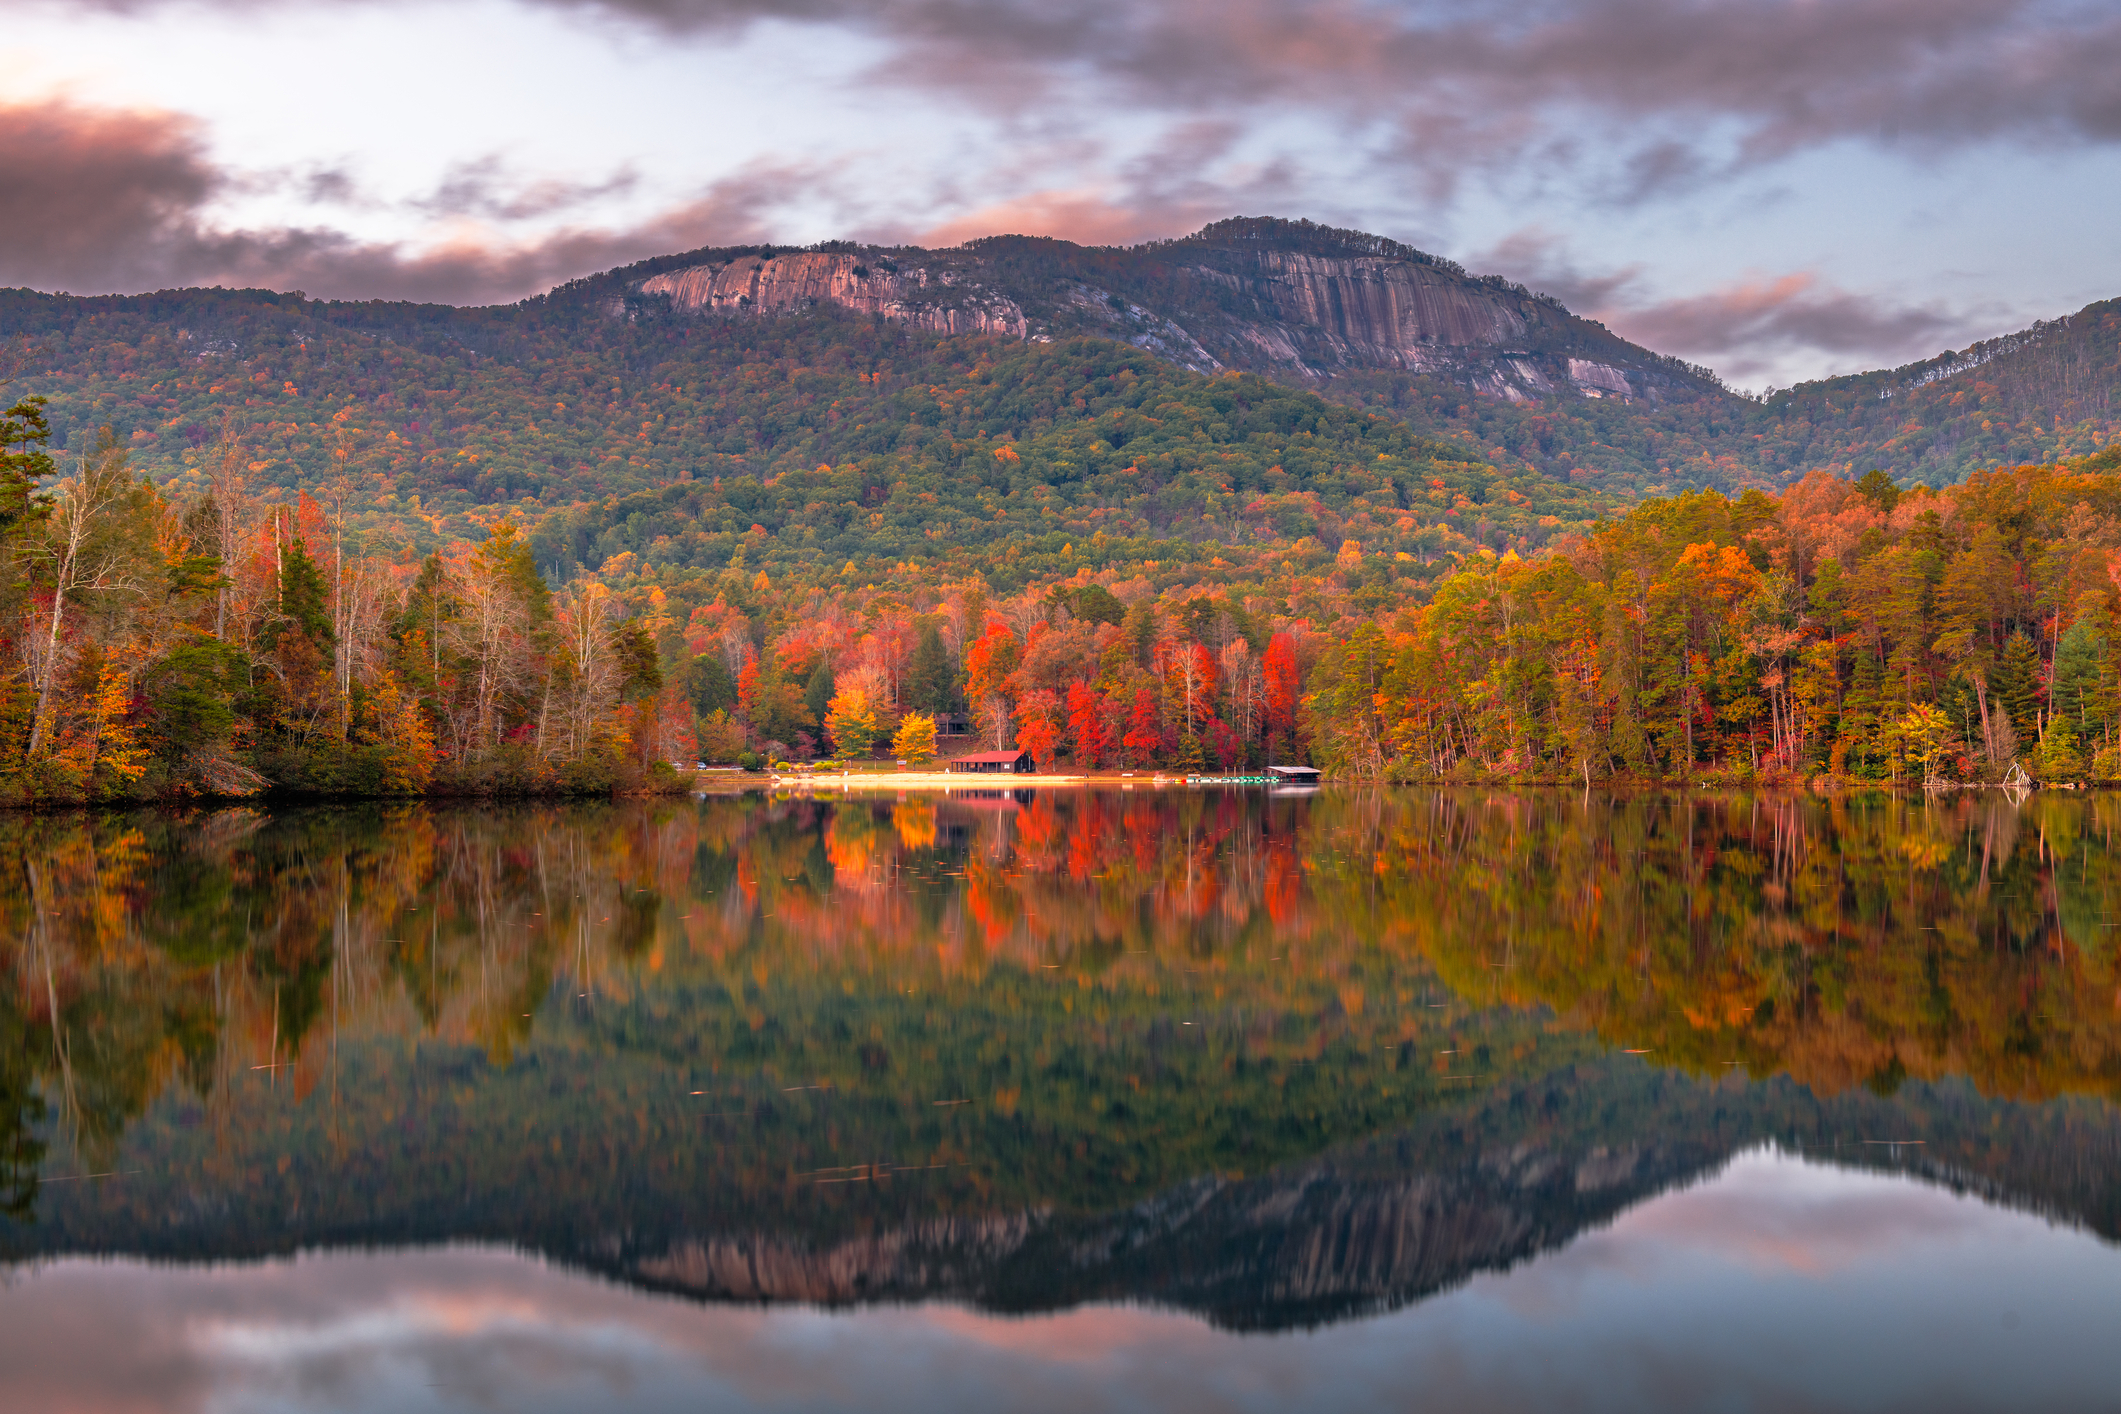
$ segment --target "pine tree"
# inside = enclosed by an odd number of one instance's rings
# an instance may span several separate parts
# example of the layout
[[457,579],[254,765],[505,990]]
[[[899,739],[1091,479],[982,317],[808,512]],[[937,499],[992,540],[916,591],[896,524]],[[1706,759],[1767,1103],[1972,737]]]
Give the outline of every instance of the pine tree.
[[2104,671],[2107,646],[2104,634],[2089,619],[2080,619],[2063,634],[2056,647],[2051,711],[2058,717],[2066,717],[2079,740],[2093,740],[2103,735],[2107,725],[2111,694]]
[[2042,667],[2037,648],[2024,632],[2014,632],[2007,641],[1998,663],[1990,678],[1991,709],[1999,705],[2008,713],[2018,741],[2022,743],[2037,742],[2041,737]]
[[835,681],[829,659],[821,657],[807,684],[804,696],[806,707],[814,719],[821,721],[826,719],[833,699],[836,694]]
[[279,612],[288,623],[322,652],[332,648],[334,641],[328,606],[329,590],[321,569],[310,556],[302,539],[295,536],[290,538],[282,553],[279,589]]
[[932,619],[924,619],[920,625],[918,639],[909,663],[906,685],[906,698],[911,706],[925,713],[947,712],[954,706],[956,695],[955,672],[937,626]]

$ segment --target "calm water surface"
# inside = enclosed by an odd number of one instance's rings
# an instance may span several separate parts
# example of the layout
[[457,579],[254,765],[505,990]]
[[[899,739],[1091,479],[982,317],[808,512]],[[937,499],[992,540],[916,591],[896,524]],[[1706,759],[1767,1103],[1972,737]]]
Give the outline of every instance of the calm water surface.
[[1918,1409],[2109,1409],[2121,1404],[2111,1313],[2121,1309],[2121,914],[2120,797],[1922,801],[1329,791],[1316,796],[1149,791],[840,801],[752,798],[559,808],[230,811],[1,822],[0,1408],[73,1410]]

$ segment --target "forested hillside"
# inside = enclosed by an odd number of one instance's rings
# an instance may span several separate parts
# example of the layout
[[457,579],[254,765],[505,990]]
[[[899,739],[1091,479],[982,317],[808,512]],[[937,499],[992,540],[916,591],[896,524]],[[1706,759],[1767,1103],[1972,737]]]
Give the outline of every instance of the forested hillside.
[[818,575],[910,561],[956,568],[1006,552],[1050,553],[1075,540],[1178,541],[1202,554],[1322,535],[1336,549],[1345,530],[1431,559],[1445,549],[1540,544],[1561,525],[1588,522],[1602,504],[1581,490],[1410,432],[1400,418],[1360,414],[1252,375],[1196,376],[1110,340],[1031,344],[985,336],[946,337],[824,310],[783,321],[577,319],[527,311],[352,308],[189,294],[99,305],[74,323],[32,330],[43,343],[14,391],[47,390],[57,445],[78,450],[99,426],[113,426],[134,465],[178,497],[199,492],[224,437],[241,443],[251,478],[264,493],[340,487],[355,528],[427,548],[511,513],[523,521],[574,507],[541,543],[557,557],[540,565],[563,576],[630,549],[640,562],[698,569],[725,565],[754,523],[766,533],[747,563]]
[[[1305,753],[1351,775],[1545,777],[1986,780],[2023,767],[2047,779],[2121,777],[2111,563],[2121,547],[2112,450],[2073,466],[2048,454],[2102,444],[2121,315],[2112,305],[1944,360],[1754,400],[1603,344],[1528,295],[1356,234],[1242,223],[1179,253],[973,249],[1022,289],[1064,267],[1232,321],[1270,301],[1245,270],[1300,269],[1361,294],[1365,269],[1478,347],[1475,315],[1523,317],[1558,339],[1502,398],[1470,391],[1473,364],[1365,368],[1345,360],[1294,374],[1187,370],[1141,339],[949,331],[971,304],[905,291],[897,314],[826,301],[770,315],[724,297],[731,269],[762,291],[776,252],[695,252],[596,277],[510,309],[320,304],[297,297],[207,290],[99,300],[0,291],[0,321],[17,342],[0,547],[12,573],[0,598],[0,792],[27,800],[315,790],[560,789],[645,781],[655,760],[861,756],[931,719],[1055,766],[1235,768]],[[809,253],[850,281],[886,257],[835,248]],[[1937,493],[1863,464],[1971,479]],[[692,279],[693,309],[648,288],[662,277]],[[1529,396],[1546,366],[1584,380]],[[1273,294],[1284,331],[1302,300]]]
[[2121,299],[2091,305],[2077,314],[1907,366],[1810,383],[1755,399],[1720,392],[1650,404],[1560,396],[1522,401],[1467,396],[1461,389],[1402,373],[1348,371],[1319,385],[1326,397],[1402,417],[1415,427],[1448,431],[1498,461],[1521,462],[1555,477],[1618,495],[1668,494],[1689,489],[1777,489],[1817,469],[1853,478],[1878,469],[1904,483],[1951,486],[1978,470],[2092,455],[2121,437]]
[[[1261,380],[1284,387],[1269,433],[1299,432],[1314,395],[1401,423],[1415,443],[1449,442],[1445,457],[1626,499],[1691,489],[1776,489],[1815,469],[1949,485],[1975,469],[2091,454],[2113,439],[2121,374],[2121,301],[1907,367],[1810,384],[1757,401],[1621,340],[1544,299],[1378,238],[1289,222],[1223,222],[1185,240],[1123,250],[1006,237],[948,253],[827,246],[698,250],[603,274],[508,308],[326,303],[256,291],[190,291],[91,299],[0,291],[0,330],[15,346],[16,393],[45,394],[61,448],[108,423],[157,482],[196,486],[211,443],[230,433],[247,447],[261,483],[287,492],[352,475],[376,526],[437,544],[511,510],[520,517],[577,509],[571,540],[588,556],[610,500],[662,486],[863,465],[864,494],[937,469],[1003,490],[986,461],[1002,445],[1049,439],[1011,469],[1013,484],[1076,482],[1088,447],[1113,394],[1097,384],[1125,359],[1145,398],[1200,406],[1216,373],[1241,366],[1248,409],[1270,400]],[[1195,489],[1072,487],[1109,535],[1241,540],[1241,505],[1188,506]],[[1269,467],[1288,449],[1210,415],[1198,429],[1222,457],[1239,440]],[[885,533],[874,552],[893,561],[936,546]],[[624,532],[589,567],[621,548],[645,551]],[[1021,528],[1075,530],[1034,515]]]

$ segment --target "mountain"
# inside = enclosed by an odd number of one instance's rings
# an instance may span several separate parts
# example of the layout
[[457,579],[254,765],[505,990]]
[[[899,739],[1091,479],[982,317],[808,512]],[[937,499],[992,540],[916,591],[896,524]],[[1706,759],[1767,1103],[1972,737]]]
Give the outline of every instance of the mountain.
[[1332,556],[1352,537],[1425,578],[1452,551],[1530,549],[1608,509],[1596,493],[1413,430],[1404,418],[1356,410],[1247,372],[1193,373],[1112,339],[1023,340],[975,332],[954,335],[829,306],[774,320],[623,315],[614,280],[503,310],[329,304],[252,292],[186,292],[117,300],[0,293],[0,330],[36,339],[40,354],[21,391],[46,394],[63,449],[83,446],[92,428],[111,426],[134,462],[183,499],[200,496],[224,426],[240,441],[255,491],[280,495],[345,483],[350,517],[372,540],[424,549],[507,515],[544,524],[536,539],[540,564],[555,572],[719,571],[736,559],[781,578],[882,577],[902,565],[953,576],[997,573],[1018,583],[1054,569]]
[[771,247],[704,250],[617,270],[576,287],[637,319],[662,313],[769,318],[829,305],[946,333],[980,332],[1019,340],[1088,335],[1122,340],[1190,371],[1242,369],[1352,405],[1396,413],[1424,433],[1471,442],[1493,459],[1620,494],[1697,488],[1779,487],[1817,468],[1855,476],[1877,467],[1904,481],[1947,486],[1978,469],[2091,455],[2121,430],[2121,299],[1902,367],[1812,382],[1755,399],[1727,390],[1712,371],[1638,347],[1527,288],[1371,234],[1268,218],[1231,218],[1180,239],[1121,249],[1005,235],[938,252],[834,243],[798,252]]
[[1759,408],[1767,442],[1761,464],[1794,475],[1812,467],[1856,473],[1880,467],[1900,479],[1939,487],[1958,483],[1973,471],[2010,465],[2047,463],[2096,453],[2121,435],[2121,298],[2091,304],[2076,313],[1898,368],[1812,382],[1768,396]]
[[678,314],[771,317],[829,304],[947,334],[976,332],[1034,339],[1089,335],[1124,341],[1194,372],[1250,371],[1303,387],[1354,371],[1394,370],[1437,376],[1479,394],[1518,403],[1553,397],[1642,399],[1652,404],[1721,390],[1712,372],[1649,352],[1571,314],[1557,301],[1497,277],[1473,277],[1454,262],[1366,233],[1263,218],[1232,218],[1180,239],[1127,248],[1085,247],[1057,240],[1004,235],[937,252],[836,243],[803,251],[745,248],[710,250],[613,273],[635,318],[660,306]]
[[425,549],[505,516],[542,523],[540,557],[555,573],[719,570],[744,549],[746,565],[819,579],[909,564],[951,574],[1002,572],[1011,583],[1073,568],[1329,556],[1351,538],[1422,580],[1453,552],[1533,550],[1633,499],[1691,489],[1778,488],[1816,469],[1946,484],[1982,467],[2091,453],[2114,438],[2121,373],[2121,301],[1904,368],[1812,383],[1758,401],[1725,389],[1711,373],[1631,344],[1546,297],[1376,236],[1297,222],[1242,217],[1176,240],[1120,249],[1009,235],[939,252],[830,242],[803,250],[753,246],[678,253],[574,282],[512,307],[325,302],[262,291],[186,290],[97,299],[0,290],[0,333],[17,345],[15,392],[46,395],[60,448],[111,425],[139,468],[185,495],[199,492],[218,438],[241,440],[256,490],[283,494],[353,477],[352,519],[373,538]]
[[[1001,1197],[977,1180],[867,1164],[843,1171],[864,1180],[829,1193],[776,1171],[753,1172],[755,1140],[704,1146],[640,1109],[660,1087],[574,1055],[558,1070],[534,1051],[499,1071],[476,1051],[432,1046],[390,1080],[371,1066],[372,1044],[351,1042],[336,1119],[266,1109],[233,1126],[208,1120],[195,1099],[170,1097],[139,1123],[122,1152],[128,1184],[41,1189],[35,1223],[0,1220],[0,1266],[70,1255],[135,1256],[162,1262],[231,1262],[329,1248],[382,1249],[459,1242],[503,1243],[634,1285],[713,1302],[844,1306],[946,1300],[1022,1314],[1122,1301],[1196,1312],[1225,1329],[1298,1330],[1399,1308],[1558,1250],[1655,1196],[1706,1180],[1743,1151],[1768,1143],[1844,1168],[1896,1173],[2113,1239],[2112,1165],[2121,1135],[2109,1105],[1985,1100],[1963,1084],[1913,1085],[1887,1098],[1860,1089],[1824,1099],[1786,1080],[1722,1087],[1615,1056],[1559,1067],[1252,1176],[1206,1171],[1119,1206],[1081,1208],[1047,1194]],[[1849,1143],[1854,1134],[1928,1134],[1924,1155]],[[586,1100],[556,1114],[551,1096]],[[388,1105],[364,1103],[379,1083]]]

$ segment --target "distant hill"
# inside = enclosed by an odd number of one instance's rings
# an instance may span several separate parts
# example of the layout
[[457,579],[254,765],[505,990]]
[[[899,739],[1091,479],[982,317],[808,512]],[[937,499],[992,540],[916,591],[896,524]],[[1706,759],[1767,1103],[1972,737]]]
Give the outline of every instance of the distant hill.
[[756,536],[747,563],[815,574],[910,561],[968,571],[1016,546],[1019,578],[1053,567],[1102,534],[1105,560],[1276,553],[1309,539],[1330,553],[1347,537],[1425,567],[1454,551],[1531,549],[1627,500],[1690,488],[1778,487],[1815,468],[1947,484],[1980,467],[2091,453],[2114,438],[2121,371],[2121,301],[1899,369],[1824,381],[1756,400],[1726,390],[1711,373],[1628,343],[1549,298],[1376,236],[1292,221],[1242,217],[1172,241],[1120,249],[1010,236],[939,251],[840,244],[695,250],[600,274],[508,308],[326,302],[263,291],[189,290],[97,299],[0,290],[0,334],[29,352],[11,392],[47,394],[61,447],[108,423],[158,481],[193,487],[224,429],[244,441],[260,489],[310,487],[351,475],[369,529],[428,545],[507,513],[547,525],[539,545],[560,574],[631,552],[631,567],[718,568]]
[[2077,313],[1898,368],[1808,383],[1767,398],[1761,417],[1774,430],[1764,464],[1794,471],[1820,466],[1863,472],[1877,466],[1901,479],[1939,486],[1960,482],[1972,471],[2002,465],[2044,463],[2096,453],[2121,434],[2121,299],[2093,303]]

